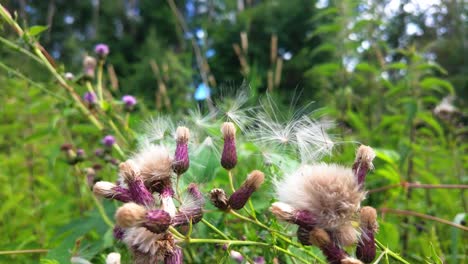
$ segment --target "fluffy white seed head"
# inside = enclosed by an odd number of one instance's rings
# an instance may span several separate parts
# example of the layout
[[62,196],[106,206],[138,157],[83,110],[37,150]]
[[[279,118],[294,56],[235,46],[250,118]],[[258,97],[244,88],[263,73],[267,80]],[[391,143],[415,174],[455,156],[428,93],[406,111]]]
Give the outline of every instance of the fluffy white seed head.
[[141,175],[145,183],[152,183],[159,180],[163,180],[167,179],[171,177],[172,169],[172,158],[167,148],[161,145],[148,144],[148,145],[142,147],[142,149],[131,158],[139,166]]
[[116,219],[117,225],[126,228],[136,226],[142,223],[144,223],[146,214],[147,212],[145,208],[135,203],[126,203],[117,210],[116,213],[115,217]]
[[373,167],[372,161],[373,161],[376,155],[374,151],[371,147],[363,145],[361,145],[358,149],[356,155],[355,162],[366,163],[371,170]]
[[93,187],[93,193],[98,196],[103,197],[110,197],[114,195],[114,193],[113,188],[117,186],[113,183],[105,181],[98,181],[100,182],[96,182]]
[[140,170],[137,164],[132,160],[128,160],[119,164],[119,172],[122,178],[127,182],[133,182],[138,177],[140,177]]
[[[145,142],[153,142],[162,140],[169,135],[170,135],[174,128],[174,125],[169,117],[159,116],[151,119],[145,123],[144,128],[145,133],[142,141]],[[144,143],[141,145],[146,145],[149,143]]]
[[223,133],[224,138],[229,137],[234,137],[236,132],[236,128],[234,124],[231,122],[224,122],[222,125],[221,129],[222,135]]
[[175,244],[174,240],[171,234],[167,232],[158,234],[154,233],[143,227],[135,227],[127,229],[124,236],[123,241],[129,248],[133,248],[138,250],[139,252],[156,257],[163,257],[169,254],[174,250]]
[[372,230],[374,232],[376,232],[378,228],[377,217],[377,211],[373,208],[369,206],[366,206],[361,208],[360,213],[360,219],[361,227],[364,228]]
[[188,141],[190,137],[190,132],[188,128],[183,126],[179,126],[176,131],[176,139],[179,143],[179,141],[184,142],[188,142]]
[[350,221],[335,229],[335,230],[333,234],[333,238],[339,245],[344,246],[350,246],[355,244],[358,240],[359,234],[358,230],[354,227],[352,222]]
[[121,255],[119,253],[115,252],[112,252],[108,254],[106,258],[106,264],[120,264],[121,262]]
[[281,180],[276,183],[276,191],[280,201],[290,205],[294,208],[308,210],[316,216],[319,227],[329,230],[335,229],[353,220],[360,206],[360,202],[364,199],[365,193],[361,191],[351,169],[334,164],[329,164],[322,163],[313,165],[303,165],[295,172],[286,176]]

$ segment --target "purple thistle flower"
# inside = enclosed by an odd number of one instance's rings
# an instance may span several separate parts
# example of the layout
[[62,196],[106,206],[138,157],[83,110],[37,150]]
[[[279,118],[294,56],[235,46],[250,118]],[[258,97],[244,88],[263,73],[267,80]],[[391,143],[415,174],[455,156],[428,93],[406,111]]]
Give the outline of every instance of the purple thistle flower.
[[221,129],[224,139],[224,143],[222,155],[221,160],[221,164],[226,170],[230,170],[234,168],[236,166],[237,162],[237,154],[236,149],[235,134],[236,130],[234,124],[230,122],[224,122]]
[[128,160],[125,162],[120,164],[119,168],[120,172],[128,186],[129,191],[133,201],[138,204],[145,205],[149,205],[154,203],[154,198],[149,190],[145,186],[140,176],[140,172],[132,160]]
[[254,259],[254,264],[266,264],[265,258],[263,256],[259,256],[255,258]]
[[155,210],[151,210],[146,213],[146,221],[144,225],[146,228],[154,233],[161,233],[166,231],[169,227],[171,223],[171,216],[166,211],[157,209],[153,209]]
[[178,127],[176,132],[177,136],[177,142],[173,164],[173,169],[175,173],[179,176],[187,171],[189,167],[190,163],[188,152],[189,129],[185,127]]
[[255,170],[249,174],[247,178],[244,182],[241,187],[234,192],[229,199],[228,202],[232,209],[237,210],[242,209],[248,200],[251,196],[260,186],[264,181],[264,175],[261,171]]
[[104,150],[100,148],[96,149],[94,152],[95,156],[99,157],[103,157],[104,155]]
[[94,50],[97,55],[101,58],[102,58],[106,57],[109,53],[109,46],[105,44],[101,43],[96,45]]
[[97,102],[97,98],[95,94],[91,92],[87,92],[83,95],[83,99],[87,104],[92,105],[96,103]]
[[108,135],[104,137],[102,141],[103,144],[108,147],[112,147],[115,143],[116,140],[115,140],[114,136],[110,135]]
[[137,101],[135,97],[131,95],[124,95],[122,98],[122,102],[124,103],[126,107],[130,109],[137,104]]
[[175,247],[171,255],[166,256],[164,260],[164,264],[182,264],[183,262],[183,253],[181,248],[179,247]]
[[376,255],[375,234],[378,228],[377,219],[377,213],[375,209],[368,206],[366,206],[361,209],[360,214],[360,226],[362,231],[362,235],[357,246],[356,251],[356,255],[359,259],[365,263],[371,263],[374,259]]

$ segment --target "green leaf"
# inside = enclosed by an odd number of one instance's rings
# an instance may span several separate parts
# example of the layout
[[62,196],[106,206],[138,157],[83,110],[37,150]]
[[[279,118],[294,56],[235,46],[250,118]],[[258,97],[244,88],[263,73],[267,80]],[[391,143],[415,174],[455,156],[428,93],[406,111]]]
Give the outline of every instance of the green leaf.
[[439,91],[439,92],[444,93],[444,92],[441,88],[445,89],[445,93],[446,91],[452,95],[456,94],[455,93],[454,89],[450,82],[447,81],[439,78],[433,77],[428,77],[420,81],[420,85],[423,89]]
[[28,30],[28,34],[31,36],[36,36],[40,34],[44,31],[48,29],[48,26],[35,25],[35,26],[30,27]]

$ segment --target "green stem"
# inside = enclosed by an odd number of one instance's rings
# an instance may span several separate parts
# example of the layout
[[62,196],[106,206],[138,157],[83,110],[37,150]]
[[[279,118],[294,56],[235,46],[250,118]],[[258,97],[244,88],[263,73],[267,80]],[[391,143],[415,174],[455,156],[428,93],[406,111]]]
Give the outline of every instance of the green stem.
[[104,62],[101,58],[98,63],[98,69],[97,82],[98,100],[102,110],[103,108],[103,100],[104,102],[103,93],[102,80],[103,72],[103,68]]
[[192,243],[190,244],[198,243],[202,243],[219,244],[236,245],[252,245],[269,247],[271,246],[267,243],[253,241],[235,240],[212,239],[196,238],[189,238],[191,239],[185,241],[188,243]]
[[229,183],[232,191],[235,192],[236,189],[235,188],[233,183],[233,179],[232,170],[230,170],[228,171]]
[[385,251],[389,255],[396,260],[400,261],[401,263],[410,264],[410,262],[409,262],[404,259],[398,254],[392,251],[386,247],[380,242],[377,240],[375,240],[376,243],[381,250]]
[[0,42],[2,43],[13,50],[20,52],[34,60],[43,66],[47,67],[46,66],[43,61],[42,61],[35,56],[34,54],[29,51],[10,41],[9,40],[2,37],[0,37]]
[[104,208],[102,205],[93,194],[91,196],[94,202],[96,207],[97,207],[99,213],[104,221],[110,228],[114,228],[114,224],[109,218],[105,212]]
[[169,229],[171,232],[172,233],[179,239],[182,240],[187,240],[188,238],[175,229],[173,226],[170,226]]
[[306,260],[305,259],[294,254],[288,250],[282,248],[278,246],[274,245],[273,248],[281,252],[285,253],[285,254],[297,259],[304,263],[310,263],[310,261]]
[[203,220],[201,220],[204,224],[210,228],[218,234],[225,239],[229,240],[229,237],[226,235],[220,230],[216,227],[214,226],[209,222],[203,218],[201,219]]
[[85,84],[89,92],[93,94],[93,95],[97,94],[94,92],[94,90],[90,81],[86,81],[86,82]]
[[8,255],[21,254],[38,253],[46,253],[50,250],[48,249],[30,249],[26,250],[12,250],[0,251],[0,255]]

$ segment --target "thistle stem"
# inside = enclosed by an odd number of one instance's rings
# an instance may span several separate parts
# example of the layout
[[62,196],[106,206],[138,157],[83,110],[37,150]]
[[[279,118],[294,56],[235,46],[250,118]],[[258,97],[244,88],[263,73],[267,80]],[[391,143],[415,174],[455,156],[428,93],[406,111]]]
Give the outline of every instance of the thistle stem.
[[25,250],[12,250],[0,251],[0,255],[7,255],[22,254],[39,253],[46,253],[50,250],[48,249],[29,249]]
[[103,68],[104,62],[101,58],[98,63],[98,68],[97,83],[98,99],[102,110],[104,106],[103,103],[104,100],[103,95],[103,89],[102,84]]
[[410,264],[409,262],[404,259],[398,254],[392,251],[386,247],[380,242],[377,240],[375,240],[376,243],[378,247],[389,255],[396,260],[400,261],[401,263]]
[[225,239],[229,239],[230,238],[226,235],[220,230],[216,227],[214,226],[209,222],[203,218],[202,219],[201,221],[207,226],[215,232]]
[[403,183],[394,184],[381,187],[369,190],[368,192],[369,194],[384,191],[391,189],[400,187],[407,188],[412,188],[433,189],[468,189],[468,185],[460,184],[423,184],[419,183],[401,182]]
[[425,219],[434,221],[452,226],[456,228],[458,228],[464,231],[468,231],[468,227],[463,226],[444,219],[420,213],[407,210],[403,210],[387,208],[381,208],[380,210],[383,214],[386,213],[390,213],[398,215],[419,217]]
[[229,170],[228,173],[229,180],[230,186],[232,191],[235,192],[236,190],[233,183],[233,179],[232,170]]

